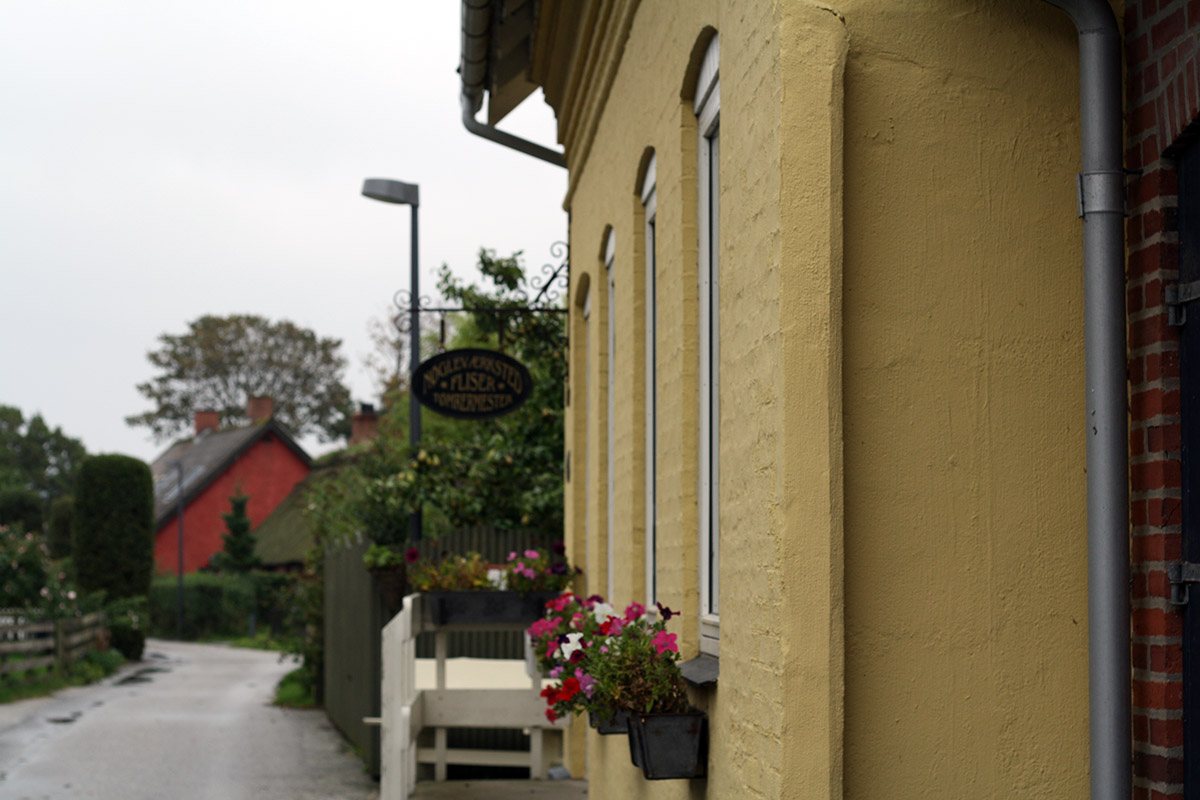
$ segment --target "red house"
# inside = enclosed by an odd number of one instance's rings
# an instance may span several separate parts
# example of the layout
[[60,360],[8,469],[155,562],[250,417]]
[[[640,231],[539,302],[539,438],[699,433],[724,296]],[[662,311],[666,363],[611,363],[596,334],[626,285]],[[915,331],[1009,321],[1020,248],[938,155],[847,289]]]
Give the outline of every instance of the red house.
[[246,510],[253,528],[258,526],[310,471],[311,459],[283,425],[272,419],[273,403],[270,398],[250,398],[247,415],[254,422],[248,426],[220,430],[218,412],[201,411],[195,413],[195,436],[175,443],[151,464],[155,490],[155,560],[158,573],[174,573],[178,569],[179,545],[178,507],[180,484],[178,465],[182,465],[183,515],[183,570],[189,573],[207,565],[214,554],[222,550],[226,526],[222,516],[231,510],[230,497],[240,492],[248,497]]

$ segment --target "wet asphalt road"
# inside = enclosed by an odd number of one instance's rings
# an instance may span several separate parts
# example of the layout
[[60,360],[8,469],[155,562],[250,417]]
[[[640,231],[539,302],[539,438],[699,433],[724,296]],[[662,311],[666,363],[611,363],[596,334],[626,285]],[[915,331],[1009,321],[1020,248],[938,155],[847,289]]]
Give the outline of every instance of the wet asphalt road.
[[276,683],[295,665],[280,662],[276,653],[224,647],[150,640],[144,661],[99,684],[70,690],[49,698],[0,706],[0,798],[7,800],[280,800],[366,800],[377,796],[377,788],[321,711],[284,710],[270,705]]

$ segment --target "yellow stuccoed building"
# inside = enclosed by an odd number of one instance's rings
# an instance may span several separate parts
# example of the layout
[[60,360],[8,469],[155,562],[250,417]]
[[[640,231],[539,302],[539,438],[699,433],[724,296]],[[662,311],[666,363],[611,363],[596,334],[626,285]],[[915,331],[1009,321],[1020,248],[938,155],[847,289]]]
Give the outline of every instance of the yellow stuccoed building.
[[[1083,263],[1075,185],[1080,162],[1079,44],[1071,19],[1040,0],[642,0],[542,2],[490,21],[489,123],[539,86],[556,113],[569,176],[571,271],[565,540],[586,573],[578,589],[623,604],[658,600],[683,614],[670,622],[711,729],[707,779],[650,782],[631,764],[626,736],[601,736],[576,723],[568,736],[566,764],[597,800],[640,798],[1084,798],[1088,794],[1089,747]],[[521,68],[504,74],[506,40]]]

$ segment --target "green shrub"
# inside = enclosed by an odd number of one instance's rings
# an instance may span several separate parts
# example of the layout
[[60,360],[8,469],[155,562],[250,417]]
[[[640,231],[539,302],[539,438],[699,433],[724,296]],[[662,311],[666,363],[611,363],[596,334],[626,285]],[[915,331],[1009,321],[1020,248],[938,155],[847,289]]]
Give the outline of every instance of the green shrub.
[[153,573],[153,490],[150,468],[143,462],[130,456],[102,455],[88,458],[81,464],[77,477],[72,535],[72,554],[79,586],[88,591],[104,591],[109,600],[146,595]]
[[146,629],[148,618],[147,601],[145,597],[124,598],[108,603],[104,609],[108,622],[112,647],[119,651],[126,659],[133,661],[140,660],[145,647]]
[[50,504],[49,517],[45,527],[45,537],[52,558],[57,559],[68,558],[71,554],[71,528],[74,506],[73,497],[66,495],[54,499]]
[[[250,616],[256,610],[254,581],[248,577],[207,573],[184,575],[184,619],[183,638],[187,640],[239,636],[248,633]],[[159,576],[152,581],[149,598],[150,629],[153,635],[173,638],[177,637],[177,578],[173,576]]]
[[0,491],[0,525],[21,524],[24,530],[30,532],[38,532],[42,530],[43,524],[43,502],[41,498],[36,492],[23,488],[7,488]]

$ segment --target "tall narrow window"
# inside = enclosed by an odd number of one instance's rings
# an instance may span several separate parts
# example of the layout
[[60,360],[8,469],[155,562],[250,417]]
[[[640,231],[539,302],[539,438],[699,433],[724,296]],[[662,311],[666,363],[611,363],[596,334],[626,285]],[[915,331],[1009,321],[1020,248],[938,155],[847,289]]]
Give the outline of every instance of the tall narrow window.
[[589,503],[592,496],[592,489],[590,480],[591,470],[592,443],[591,430],[592,421],[591,408],[591,344],[592,338],[590,321],[592,292],[589,285],[583,298],[582,313],[584,324],[584,337],[583,346],[585,363],[584,368],[584,451],[583,455],[584,471],[584,488],[583,509],[585,553],[590,552],[591,532]]
[[606,438],[607,464],[607,515],[607,590],[606,599],[612,599],[615,595],[614,499],[615,493],[615,458],[614,425],[616,369],[616,313],[614,272],[613,267],[615,252],[615,237],[610,229],[606,244],[605,263],[607,278],[607,304],[608,308],[607,327],[607,434]]
[[656,347],[657,314],[656,291],[656,157],[652,156],[647,169],[641,192],[645,221],[646,322],[645,335],[646,358],[645,373],[646,388],[645,475],[645,508],[646,572],[645,579],[647,607],[653,608],[657,598],[657,533],[656,529],[657,401],[656,375],[657,371]]
[[715,35],[701,65],[694,106],[698,121],[699,142],[698,187],[699,203],[698,216],[700,428],[699,468],[700,634],[701,651],[717,654],[719,625],[719,456],[720,407],[719,402],[719,213],[720,186],[719,173],[719,41]]

